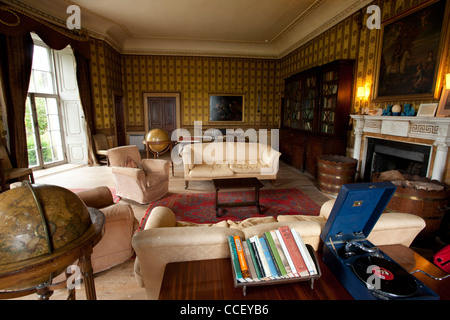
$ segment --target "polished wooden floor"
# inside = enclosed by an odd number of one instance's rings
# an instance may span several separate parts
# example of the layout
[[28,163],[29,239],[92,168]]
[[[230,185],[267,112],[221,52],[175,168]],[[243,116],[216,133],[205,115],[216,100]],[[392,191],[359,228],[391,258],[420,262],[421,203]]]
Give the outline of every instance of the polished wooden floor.
[[[96,166],[92,167],[84,166],[63,165],[57,168],[35,171],[35,179],[37,184],[50,184],[57,185],[71,189],[90,188],[103,185],[114,188],[114,182],[111,173],[111,168],[104,166]],[[95,280],[97,299],[102,300],[141,300],[146,298],[144,289],[138,286],[135,280],[133,269],[134,260],[130,260],[120,265],[95,275]],[[282,188],[297,187],[319,205],[332,198],[317,189],[314,178],[281,162],[277,181],[275,188]],[[182,165],[175,165],[175,175],[170,177],[169,188],[169,193],[187,193],[214,192],[214,187],[210,181],[196,181],[190,182],[189,189],[185,189]],[[148,205],[140,205],[122,198],[122,202],[129,203],[133,208],[136,217],[140,222]],[[66,299],[65,289],[55,291],[51,299]],[[76,290],[77,299],[85,300],[84,288],[82,284],[80,289]],[[272,188],[271,181],[263,181],[265,188]],[[28,296],[20,299],[35,299],[35,296]]]

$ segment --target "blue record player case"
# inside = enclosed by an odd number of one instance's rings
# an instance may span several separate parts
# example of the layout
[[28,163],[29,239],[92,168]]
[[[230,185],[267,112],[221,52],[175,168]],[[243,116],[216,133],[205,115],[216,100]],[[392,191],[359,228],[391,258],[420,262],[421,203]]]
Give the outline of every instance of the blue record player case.
[[359,183],[343,185],[340,190],[325,226],[321,234],[321,238],[324,242],[323,259],[325,263],[354,298],[363,300],[392,299],[439,299],[438,295],[432,291],[416,278],[410,274],[388,256],[367,240],[367,238],[397,188],[391,182],[378,182],[376,183]]

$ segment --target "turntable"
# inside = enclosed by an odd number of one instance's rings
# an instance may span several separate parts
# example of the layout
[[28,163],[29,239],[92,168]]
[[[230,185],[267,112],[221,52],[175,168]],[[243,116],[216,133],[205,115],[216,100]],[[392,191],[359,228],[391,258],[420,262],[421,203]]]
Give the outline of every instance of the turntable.
[[376,183],[359,183],[343,185],[340,190],[326,224],[322,232],[321,237],[324,243],[323,254],[323,260],[347,290],[355,299],[368,300],[395,300],[418,299],[439,299],[439,296],[403,268],[366,239],[375,225],[390,199],[397,188],[390,182],[378,182]]

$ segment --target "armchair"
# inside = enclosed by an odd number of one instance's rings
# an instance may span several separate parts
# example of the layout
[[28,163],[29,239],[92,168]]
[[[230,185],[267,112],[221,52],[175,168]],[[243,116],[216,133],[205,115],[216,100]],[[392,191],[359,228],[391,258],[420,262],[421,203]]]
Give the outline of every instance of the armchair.
[[149,203],[157,200],[163,197],[168,191],[170,162],[162,159],[142,159],[138,147],[134,145],[113,148],[108,150],[107,155],[111,167],[116,189],[116,194],[121,197],[135,201],[141,204]]
[[0,145],[0,188],[1,188],[0,192],[6,191],[7,187],[7,182],[13,180],[22,178],[29,177],[31,183],[34,183],[34,179],[33,172],[31,168],[14,168],[11,163],[8,153],[4,145]]

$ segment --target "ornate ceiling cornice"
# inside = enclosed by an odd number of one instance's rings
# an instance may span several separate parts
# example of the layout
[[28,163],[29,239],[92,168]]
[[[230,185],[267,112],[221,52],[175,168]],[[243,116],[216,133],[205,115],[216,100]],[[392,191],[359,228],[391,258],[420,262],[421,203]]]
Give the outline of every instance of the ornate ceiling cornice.
[[[108,24],[116,26],[126,37],[125,41],[105,32],[86,28],[82,30],[92,38],[103,40],[121,54],[128,55],[164,55],[187,56],[231,57],[246,58],[271,59],[280,59],[319,35],[371,2],[370,0],[361,0],[353,1],[350,6],[339,12],[308,34],[293,43],[289,43],[283,39],[290,33],[302,34],[295,29],[302,28],[302,22],[304,22],[319,10],[323,10],[322,6],[327,0],[316,0],[300,15],[286,27],[271,39],[264,41],[225,41],[213,39],[182,38],[172,37],[155,37],[135,36],[123,25],[84,7],[80,6],[83,14],[87,14]],[[4,2],[29,14],[62,27],[66,27],[66,21],[29,5],[19,0],[4,0]],[[163,49],[165,44],[174,41],[183,45],[170,49]],[[60,0],[68,5],[77,4],[70,0]]]

